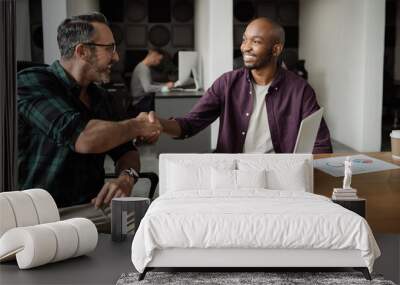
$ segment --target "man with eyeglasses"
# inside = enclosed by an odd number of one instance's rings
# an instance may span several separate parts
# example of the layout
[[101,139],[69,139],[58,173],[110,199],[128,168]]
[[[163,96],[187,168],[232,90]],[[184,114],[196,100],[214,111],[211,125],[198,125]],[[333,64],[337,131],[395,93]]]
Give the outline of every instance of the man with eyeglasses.
[[[51,194],[59,207],[61,216],[72,217],[79,211],[79,216],[86,216],[93,219],[99,227],[108,227],[108,221],[101,219],[102,213],[95,208],[107,206],[113,197],[129,196],[133,186],[137,179],[140,166],[139,155],[132,142],[134,138],[158,134],[161,130],[160,123],[140,117],[115,122],[116,117],[111,107],[109,94],[97,84],[110,82],[111,65],[119,60],[113,35],[104,16],[100,12],[68,18],[59,25],[57,39],[61,57],[50,66],[25,69],[18,74],[18,96],[17,103],[19,120],[18,147],[19,186],[21,190],[29,188],[43,188]],[[104,160],[107,153],[115,162],[118,178],[104,184]]]

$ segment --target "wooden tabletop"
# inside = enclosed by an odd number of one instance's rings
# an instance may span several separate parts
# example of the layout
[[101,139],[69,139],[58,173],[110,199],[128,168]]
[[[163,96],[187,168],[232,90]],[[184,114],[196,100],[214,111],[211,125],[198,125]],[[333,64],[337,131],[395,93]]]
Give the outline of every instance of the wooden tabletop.
[[[366,217],[368,222],[374,233],[400,234],[400,169],[396,169],[370,173],[353,175],[351,186],[356,189],[360,198],[366,198]],[[334,188],[340,188],[344,177],[334,177],[314,168],[314,193],[330,197]],[[391,152],[376,152],[374,153],[362,153],[364,154],[400,166],[400,161],[392,159]],[[360,153],[336,153],[332,154],[322,154],[314,155],[314,159],[324,158],[338,156],[354,155]]]

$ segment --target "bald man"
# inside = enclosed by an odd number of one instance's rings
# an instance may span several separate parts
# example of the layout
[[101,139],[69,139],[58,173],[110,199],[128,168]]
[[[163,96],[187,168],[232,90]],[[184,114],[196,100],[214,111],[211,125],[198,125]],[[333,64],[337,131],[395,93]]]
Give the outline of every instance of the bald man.
[[[299,128],[302,120],[319,109],[314,90],[304,79],[278,66],[278,59],[284,49],[285,37],[284,29],[278,24],[266,18],[258,18],[249,23],[244,33],[241,48],[245,67],[224,74],[216,80],[188,114],[183,117],[168,120],[160,119],[164,132],[176,138],[187,138],[196,134],[208,126],[219,117],[220,120],[219,133],[216,152],[225,153],[292,153],[294,149]],[[329,130],[324,120],[322,120],[314,147],[313,153],[328,153],[332,152]],[[154,141],[157,136],[152,136],[148,141]]]

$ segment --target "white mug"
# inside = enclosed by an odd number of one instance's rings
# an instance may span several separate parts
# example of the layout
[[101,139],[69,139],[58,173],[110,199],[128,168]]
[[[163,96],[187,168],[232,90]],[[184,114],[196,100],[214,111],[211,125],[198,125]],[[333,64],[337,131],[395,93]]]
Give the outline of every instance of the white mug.
[[391,150],[393,159],[395,159],[400,160],[400,130],[394,130],[390,133],[391,141]]

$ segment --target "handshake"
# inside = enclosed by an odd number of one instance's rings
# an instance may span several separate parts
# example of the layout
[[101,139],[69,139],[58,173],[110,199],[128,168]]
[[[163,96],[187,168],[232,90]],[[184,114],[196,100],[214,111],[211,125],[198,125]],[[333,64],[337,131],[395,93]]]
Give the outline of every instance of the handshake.
[[156,142],[164,128],[159,119],[156,115],[154,111],[150,111],[149,113],[145,112],[141,112],[134,120],[135,122],[135,127],[136,139],[142,141],[152,144]]

